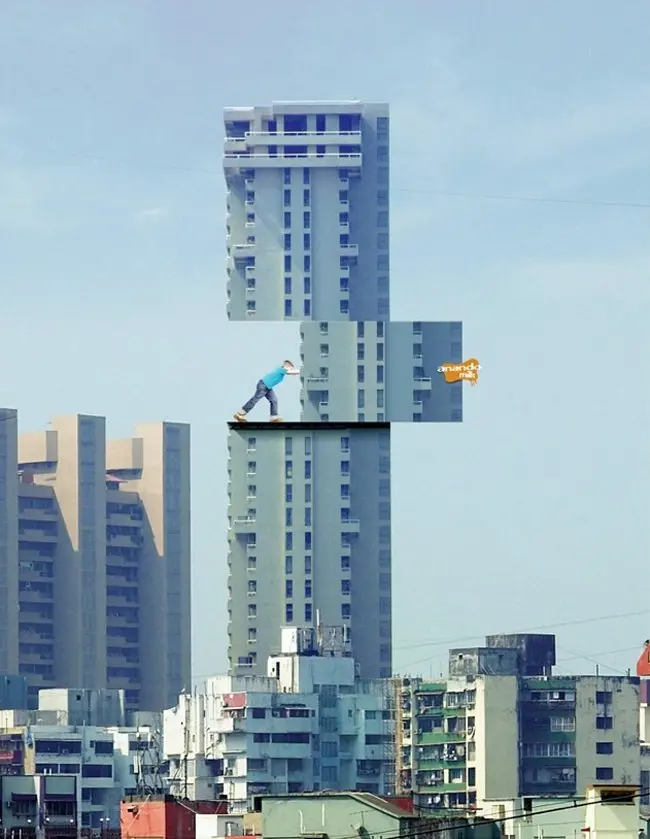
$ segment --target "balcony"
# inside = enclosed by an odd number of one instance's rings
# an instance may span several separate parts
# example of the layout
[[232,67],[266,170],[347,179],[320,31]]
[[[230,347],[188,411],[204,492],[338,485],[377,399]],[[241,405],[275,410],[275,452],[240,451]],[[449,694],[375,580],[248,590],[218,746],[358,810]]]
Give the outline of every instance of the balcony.
[[341,255],[356,259],[359,254],[359,248],[358,244],[350,244],[346,245],[340,245],[339,247]]
[[309,376],[304,380],[308,390],[321,390],[329,384],[329,377],[323,376]]
[[247,533],[256,526],[256,518],[249,516],[241,516],[234,518],[232,528],[235,533]]
[[417,378],[414,378],[414,387],[419,390],[425,391],[427,390],[431,390],[432,384],[432,379],[429,377],[421,377]]
[[19,542],[26,541],[52,544],[58,542],[58,536],[56,528],[45,530],[39,526],[38,521],[22,521],[19,527]]
[[349,533],[360,534],[360,520],[357,518],[349,518],[351,519],[342,520],[340,526],[342,532]]
[[244,244],[234,244],[230,245],[230,254],[234,260],[244,259],[255,254],[257,245],[254,243],[246,243]]
[[226,174],[233,173],[240,173],[245,169],[280,168],[304,168],[307,164],[308,168],[333,168],[360,169],[362,164],[362,154],[351,152],[327,151],[323,153],[317,153],[315,147],[309,147],[307,153],[295,154],[290,152],[286,153],[280,147],[275,155],[264,151],[234,150],[225,152],[223,163]]

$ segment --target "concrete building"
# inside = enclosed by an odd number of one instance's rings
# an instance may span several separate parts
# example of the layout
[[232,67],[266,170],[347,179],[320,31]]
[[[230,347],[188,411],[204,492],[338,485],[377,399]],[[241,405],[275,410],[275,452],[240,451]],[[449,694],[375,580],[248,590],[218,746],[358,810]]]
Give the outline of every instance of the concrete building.
[[388,792],[392,784],[392,727],[389,682],[357,679],[354,660],[348,655],[342,631],[328,630],[317,640],[316,633],[285,626],[283,630],[284,652],[269,658],[266,676],[226,676],[209,679],[204,693],[180,696],[178,706],[164,713],[164,753],[169,762],[170,792],[185,798],[227,798],[232,811],[244,811],[256,795],[287,794],[320,789],[354,789],[379,793]]
[[450,678],[437,680],[404,679],[396,706],[396,767],[399,791],[413,793],[418,803],[437,808],[473,808],[484,813],[486,801],[512,801],[520,797],[574,797],[594,783],[629,784],[638,782],[640,767],[639,740],[639,679],[635,677],[583,676],[554,676],[550,670],[555,659],[553,636],[491,636],[483,649],[450,651]]
[[127,707],[159,710],[170,705],[180,690],[190,685],[190,543],[189,426],[167,422],[141,426],[133,439],[106,442],[105,418],[83,415],[54,418],[46,431],[17,436],[17,412],[4,409],[0,426],[0,516],[6,526],[0,527],[0,671],[20,673],[28,679],[31,707],[35,707],[40,688],[125,688]]
[[[221,836],[235,836],[241,820],[227,815],[227,803],[222,801],[201,801],[179,800],[167,794],[161,795],[149,794],[145,796],[128,796],[121,802],[119,829],[119,839],[216,839]],[[222,828],[231,827],[230,832],[205,833],[206,828]],[[216,817],[220,817],[216,824]]]
[[260,815],[258,832],[265,839],[282,839],[299,836],[342,837],[357,835],[361,837],[419,837],[426,839],[501,839],[498,825],[493,822],[472,818],[460,814],[443,818],[426,812],[414,812],[408,801],[365,793],[349,791],[306,794],[291,796],[273,795],[262,798],[258,803]]
[[228,631],[230,671],[235,675],[265,673],[267,657],[280,651],[281,626],[317,627],[317,621],[330,626],[344,625],[351,636],[351,648],[362,678],[389,677],[392,671],[391,582],[390,425],[384,424],[250,423],[232,426],[229,441],[228,527],[229,531]]
[[377,421],[400,422],[462,422],[462,382],[450,384],[436,371],[445,363],[462,361],[462,322],[354,322],[301,322],[301,365],[302,371],[301,420],[311,422],[352,422]]
[[388,320],[390,316],[389,291],[389,121],[387,104],[352,102],[283,102],[261,107],[226,108],[224,116],[225,126],[224,169],[227,186],[227,231],[228,317],[233,320]]
[[[124,691],[105,692],[93,691],[78,692],[80,699],[76,700],[76,692],[44,691],[40,693],[41,709],[34,711],[0,711],[0,779],[26,776],[25,783],[46,784],[50,786],[73,783],[76,798],[70,800],[81,828],[118,828],[120,800],[126,795],[135,794],[140,789],[156,793],[162,792],[165,784],[163,760],[159,734],[154,728],[124,726]],[[28,816],[36,829],[38,822],[31,810]],[[79,722],[85,705],[85,722]],[[157,724],[162,727],[162,716]]]
[[78,778],[74,775],[57,776],[47,775],[14,775],[0,774],[0,830],[6,839],[66,839],[76,839],[79,835],[79,795]]

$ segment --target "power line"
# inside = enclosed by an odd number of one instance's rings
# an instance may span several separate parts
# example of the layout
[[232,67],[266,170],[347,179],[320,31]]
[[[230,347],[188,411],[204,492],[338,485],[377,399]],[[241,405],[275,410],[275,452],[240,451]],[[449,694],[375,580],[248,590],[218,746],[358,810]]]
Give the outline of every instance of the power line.
[[[640,788],[636,792],[609,797],[606,801],[600,800],[591,802],[586,799],[573,800],[570,804],[538,810],[527,813],[519,812],[499,818],[481,817],[489,823],[502,824],[520,819],[526,815],[532,817],[585,808],[589,806],[596,806],[609,805],[617,801],[626,802],[637,800],[649,794],[650,788]],[[409,833],[409,837],[428,837],[447,833],[450,825],[446,824],[440,827],[422,827]],[[380,835],[382,839],[398,839],[402,834],[401,830],[386,832],[367,833],[369,839]],[[358,839],[358,832],[354,834],[330,835],[330,839]],[[304,836],[285,836],[284,839],[304,839]],[[326,800],[327,794],[321,797]],[[450,811],[445,811],[447,817]]]
[[[632,202],[612,200],[556,198],[498,193],[486,193],[449,190],[421,189],[407,187],[391,186],[391,191],[399,193],[429,195],[441,198],[458,198],[477,201],[493,201],[527,203],[537,203],[557,205],[568,205],[650,210],[650,202]],[[135,160],[93,153],[73,152],[61,152],[60,150],[48,149],[53,154],[72,159],[121,164],[136,167],[198,174],[223,175],[222,167],[204,167]]]
[[[645,609],[640,611],[599,616],[541,625],[517,630],[506,634],[525,634],[570,626],[581,625],[604,621],[630,617],[637,617],[643,615],[650,614],[650,609]],[[483,636],[473,635],[454,639],[430,641],[415,643],[411,643],[395,647],[392,649],[413,649],[425,647],[437,647],[456,644],[467,641],[474,641]],[[501,633],[491,633],[494,634],[503,634]]]

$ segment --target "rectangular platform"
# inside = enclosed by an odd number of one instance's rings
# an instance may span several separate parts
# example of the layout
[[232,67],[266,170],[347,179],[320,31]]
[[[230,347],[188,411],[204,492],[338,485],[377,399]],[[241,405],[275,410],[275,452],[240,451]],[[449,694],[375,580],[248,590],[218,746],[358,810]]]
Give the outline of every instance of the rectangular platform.
[[241,422],[229,421],[228,426],[231,430],[244,431],[298,430],[303,431],[311,430],[334,431],[343,431],[347,429],[356,430],[390,430],[391,424],[387,422],[305,422],[296,421],[286,422],[253,421]]

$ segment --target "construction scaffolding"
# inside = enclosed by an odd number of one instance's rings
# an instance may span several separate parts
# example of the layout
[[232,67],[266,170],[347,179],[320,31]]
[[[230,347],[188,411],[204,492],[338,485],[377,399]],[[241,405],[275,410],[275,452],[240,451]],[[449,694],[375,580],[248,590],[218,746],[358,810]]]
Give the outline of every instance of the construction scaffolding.
[[383,705],[382,718],[384,722],[382,734],[383,747],[382,768],[384,780],[383,787],[383,795],[394,795],[396,790],[396,761],[397,757],[396,740],[397,723],[396,718],[396,696],[400,680],[394,679],[384,679],[383,684]]

